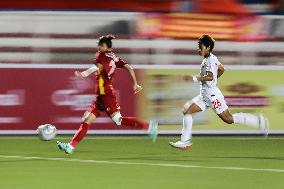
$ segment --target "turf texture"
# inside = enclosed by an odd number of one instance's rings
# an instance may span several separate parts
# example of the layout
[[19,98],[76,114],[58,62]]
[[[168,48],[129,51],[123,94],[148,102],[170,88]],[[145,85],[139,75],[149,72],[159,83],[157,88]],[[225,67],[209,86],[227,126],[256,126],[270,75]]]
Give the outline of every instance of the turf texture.
[[[114,137],[90,136],[80,143],[73,155],[67,155],[57,149],[55,140],[44,142],[35,137],[8,137],[0,136],[0,188],[7,189],[94,189],[150,189],[155,188],[160,189],[186,188],[199,189],[238,189],[242,188],[249,189],[284,188],[284,137],[195,137],[192,150],[182,150],[170,148],[168,141],[179,139],[175,137],[160,137],[154,145],[147,137]],[[63,141],[68,141],[66,137],[58,138]]]

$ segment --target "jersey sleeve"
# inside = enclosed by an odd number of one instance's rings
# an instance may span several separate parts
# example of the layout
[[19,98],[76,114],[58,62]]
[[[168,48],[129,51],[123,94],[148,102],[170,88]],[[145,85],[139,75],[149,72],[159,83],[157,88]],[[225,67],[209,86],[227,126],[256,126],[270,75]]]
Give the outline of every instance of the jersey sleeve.
[[101,55],[100,54],[98,51],[95,55],[94,60],[93,58],[93,63],[96,65],[100,63],[101,63],[100,60]]
[[217,68],[218,70],[218,66],[221,64],[217,58],[218,57],[213,57],[211,58],[210,58],[206,65],[206,71],[214,73]]
[[215,59],[217,60],[215,60],[217,67],[220,65],[222,65],[220,61],[219,61],[217,57]]
[[[217,57],[216,58],[216,63],[217,71],[220,65],[224,68],[224,65],[219,61]],[[218,71],[217,72],[218,74]]]
[[117,68],[121,68],[126,64],[128,63],[124,60],[120,58],[119,57],[117,62],[115,62]]

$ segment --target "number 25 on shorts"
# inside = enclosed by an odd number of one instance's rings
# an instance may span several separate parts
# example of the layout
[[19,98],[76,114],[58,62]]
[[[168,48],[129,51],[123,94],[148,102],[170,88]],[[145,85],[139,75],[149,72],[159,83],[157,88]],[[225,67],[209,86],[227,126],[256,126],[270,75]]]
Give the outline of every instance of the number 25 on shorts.
[[221,107],[221,102],[217,99],[213,101],[212,100],[212,105],[214,109],[216,109],[220,107]]

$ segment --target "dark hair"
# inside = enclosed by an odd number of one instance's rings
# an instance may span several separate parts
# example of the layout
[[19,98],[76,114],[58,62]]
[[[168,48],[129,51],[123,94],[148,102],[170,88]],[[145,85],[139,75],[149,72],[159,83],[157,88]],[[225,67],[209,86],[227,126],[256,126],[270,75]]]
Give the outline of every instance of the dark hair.
[[214,38],[209,35],[203,35],[199,38],[198,42],[200,45],[200,43],[204,45],[206,47],[210,47],[210,51],[212,51],[214,49],[214,45],[215,41]]
[[102,36],[99,38],[98,45],[102,45],[104,42],[106,44],[108,48],[112,48],[112,39],[114,39],[116,38],[112,35],[104,35],[106,36]]

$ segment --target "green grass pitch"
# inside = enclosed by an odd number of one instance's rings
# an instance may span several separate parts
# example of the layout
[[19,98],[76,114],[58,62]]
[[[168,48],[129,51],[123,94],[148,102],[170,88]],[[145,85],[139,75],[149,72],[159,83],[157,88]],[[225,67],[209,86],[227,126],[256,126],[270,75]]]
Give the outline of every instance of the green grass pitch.
[[[80,143],[74,154],[66,155],[57,149],[55,140],[44,142],[34,137],[8,137],[0,136],[0,188],[7,189],[118,189],[167,189],[180,188],[203,189],[238,189],[242,188],[249,189],[266,189],[270,188],[277,189],[284,188],[284,137],[271,137],[267,138],[259,137],[195,137],[192,151],[184,151],[171,148],[167,143],[173,139],[177,141],[178,137],[160,137],[154,145],[147,137],[88,137]],[[60,139],[67,142],[66,137]]]

